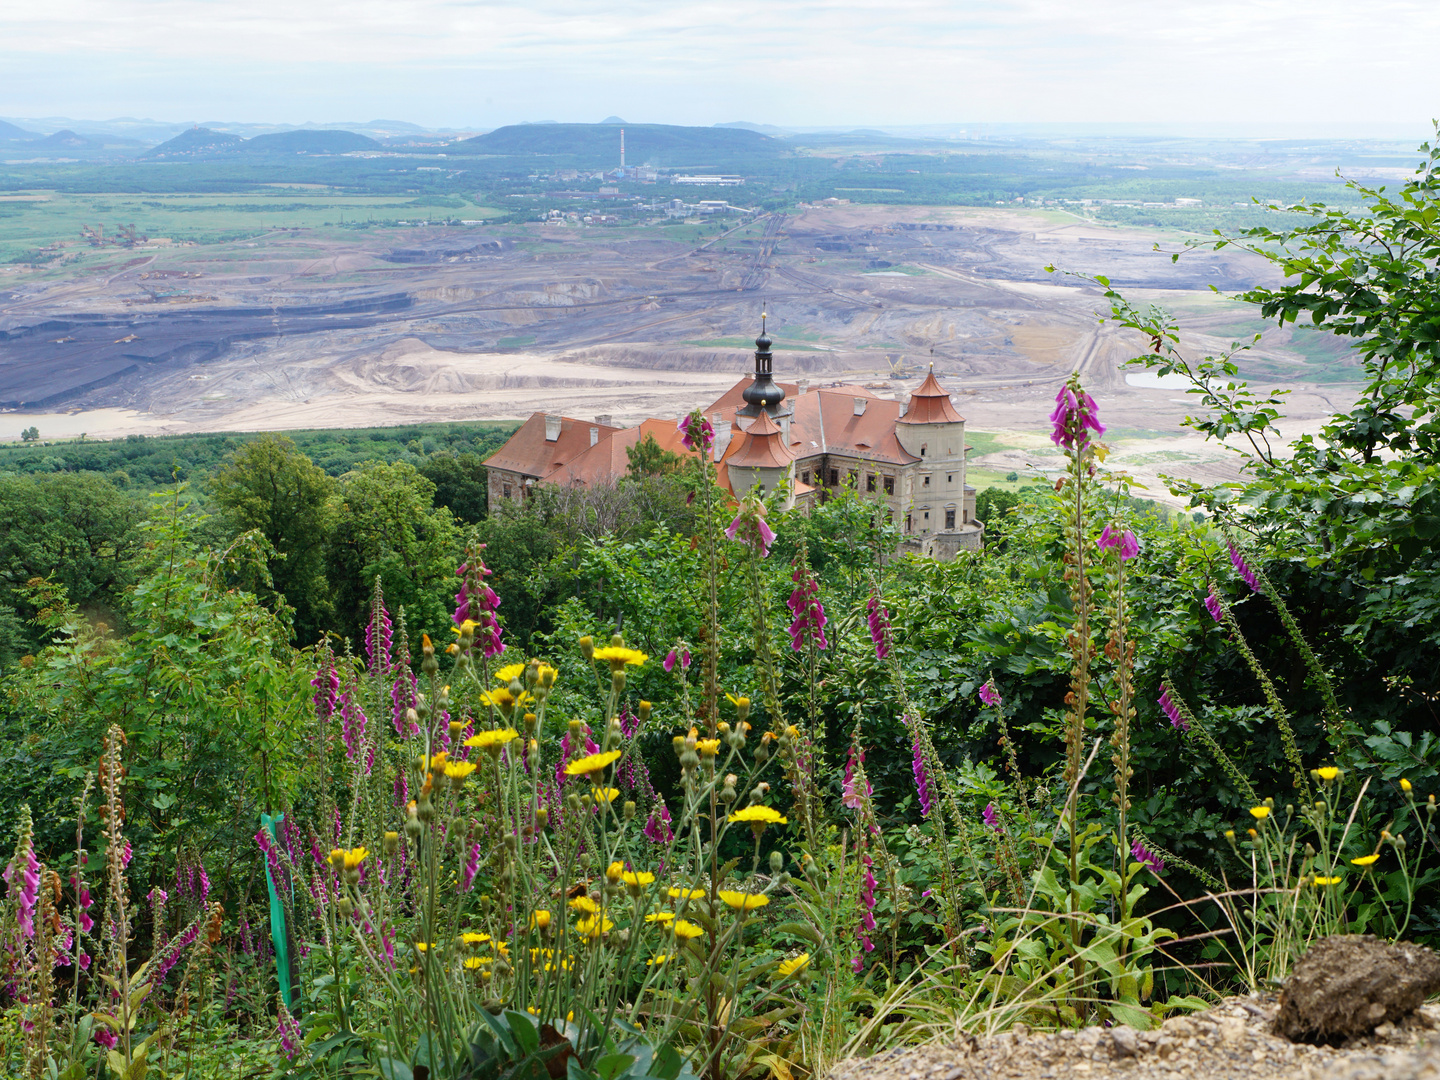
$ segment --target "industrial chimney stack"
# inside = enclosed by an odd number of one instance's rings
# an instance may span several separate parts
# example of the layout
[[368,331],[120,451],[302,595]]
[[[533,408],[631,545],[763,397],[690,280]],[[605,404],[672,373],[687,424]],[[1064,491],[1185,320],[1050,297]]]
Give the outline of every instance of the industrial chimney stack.
[[623,171],[625,167],[625,132],[623,126],[620,130],[620,167]]

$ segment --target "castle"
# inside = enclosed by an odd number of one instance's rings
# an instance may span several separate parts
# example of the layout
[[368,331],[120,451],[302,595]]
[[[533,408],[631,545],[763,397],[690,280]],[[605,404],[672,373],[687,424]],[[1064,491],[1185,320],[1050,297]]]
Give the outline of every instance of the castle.
[[[905,403],[878,397],[862,386],[846,385],[809,390],[807,383],[776,383],[772,371],[772,341],[763,331],[756,341],[755,371],[703,410],[715,430],[714,458],[720,483],[739,498],[757,486],[768,495],[784,484],[787,505],[809,506],[825,502],[834,490],[848,486],[887,505],[903,535],[902,548],[942,559],[982,547],[983,526],[975,519],[975,489],[966,485],[965,421],[931,372]],[[487,459],[490,503],[524,498],[534,484],[585,486],[616,482],[629,468],[628,450],[649,436],[663,449],[685,455],[675,420],[648,419],[635,428],[617,428],[604,416],[591,423],[554,414],[534,413],[499,451]]]

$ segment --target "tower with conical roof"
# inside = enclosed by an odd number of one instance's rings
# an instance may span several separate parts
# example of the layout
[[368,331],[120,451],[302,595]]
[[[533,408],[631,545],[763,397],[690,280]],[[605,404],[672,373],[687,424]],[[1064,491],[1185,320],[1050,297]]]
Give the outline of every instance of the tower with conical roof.
[[927,377],[911,395],[904,414],[896,422],[896,438],[907,452],[920,459],[912,486],[913,514],[915,531],[922,534],[953,533],[973,517],[974,505],[967,505],[964,421],[935,377],[932,366]]
[[738,447],[726,460],[730,487],[737,497],[749,492],[758,483],[763,494],[770,495],[781,482],[791,478],[791,467],[796,456],[787,445],[781,428],[770,417],[768,413],[762,411],[740,437]]

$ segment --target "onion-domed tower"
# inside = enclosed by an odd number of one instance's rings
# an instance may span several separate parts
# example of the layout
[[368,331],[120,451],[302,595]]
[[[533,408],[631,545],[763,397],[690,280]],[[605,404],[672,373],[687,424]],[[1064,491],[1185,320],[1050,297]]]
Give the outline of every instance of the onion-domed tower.
[[773,420],[792,411],[785,403],[786,395],[784,389],[774,382],[772,371],[772,340],[765,331],[766,314],[762,313],[762,333],[756,340],[754,380],[741,394],[746,404],[736,411],[737,417],[755,418],[763,411]]

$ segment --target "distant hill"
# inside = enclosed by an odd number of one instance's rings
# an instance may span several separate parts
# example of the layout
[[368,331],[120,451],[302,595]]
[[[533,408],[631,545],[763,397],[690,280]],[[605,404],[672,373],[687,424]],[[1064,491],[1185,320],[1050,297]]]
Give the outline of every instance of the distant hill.
[[379,150],[382,146],[377,141],[364,135],[342,130],[300,130],[259,135],[245,141],[236,149],[245,154],[265,153],[279,153],[336,154],[362,150]]
[[200,126],[185,131],[149,151],[145,156],[152,158],[191,157],[211,157],[233,152],[243,141],[239,136],[215,131]]
[[34,145],[38,147],[50,149],[95,149],[104,146],[104,141],[79,135],[73,131],[66,129],[39,140]]
[[738,121],[737,122],[719,123],[712,126],[720,128],[743,129],[778,138],[785,138],[795,135],[793,131],[771,125],[757,124],[748,122]]
[[[783,141],[743,129],[642,124],[625,125],[627,164],[709,164],[718,167],[726,159],[782,156],[789,149]],[[539,155],[574,158],[589,163],[618,163],[619,153],[619,129],[615,123],[594,124],[544,124],[510,125],[451,145],[447,150],[452,154]]]
[[29,142],[41,138],[40,134],[28,131],[8,122],[0,120],[0,143],[19,142]]

